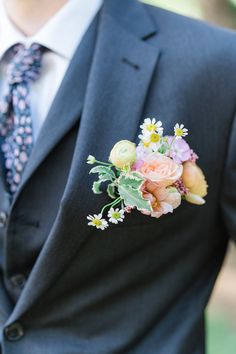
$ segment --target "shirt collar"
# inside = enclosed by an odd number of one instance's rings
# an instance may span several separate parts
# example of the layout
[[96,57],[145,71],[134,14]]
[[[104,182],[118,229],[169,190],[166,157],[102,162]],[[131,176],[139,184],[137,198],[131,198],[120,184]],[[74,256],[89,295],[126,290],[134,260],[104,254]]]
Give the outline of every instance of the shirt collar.
[[93,0],[93,7],[90,1],[82,0],[69,0],[46,24],[37,34],[31,37],[25,37],[13,24],[8,17],[4,8],[2,0],[0,0],[0,60],[5,52],[13,45],[17,43],[21,43],[29,46],[33,43],[38,43],[46,47],[50,50],[67,59],[70,60],[82,38],[96,14],[102,5],[103,0]]

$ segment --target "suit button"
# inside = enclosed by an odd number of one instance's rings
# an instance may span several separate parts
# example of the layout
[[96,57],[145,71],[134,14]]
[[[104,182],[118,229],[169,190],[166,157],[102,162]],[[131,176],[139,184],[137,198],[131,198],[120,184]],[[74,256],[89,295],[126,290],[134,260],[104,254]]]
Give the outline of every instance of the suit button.
[[10,280],[14,288],[16,288],[23,289],[25,285],[26,281],[26,279],[24,275],[22,274],[18,274],[14,276],[12,276]]
[[24,335],[24,331],[22,325],[18,322],[15,323],[9,326],[4,329],[4,334],[7,340],[10,341],[17,341],[21,339]]
[[5,227],[7,220],[7,214],[5,212],[1,211],[0,214],[0,228],[1,228]]

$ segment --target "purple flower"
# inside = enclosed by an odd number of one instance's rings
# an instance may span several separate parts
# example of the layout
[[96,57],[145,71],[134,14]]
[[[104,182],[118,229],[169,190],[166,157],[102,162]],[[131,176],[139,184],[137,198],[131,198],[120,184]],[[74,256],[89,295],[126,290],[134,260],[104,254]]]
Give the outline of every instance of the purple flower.
[[133,164],[132,169],[133,170],[139,170],[142,166],[147,156],[151,153],[152,153],[152,150],[148,148],[146,148],[140,145],[139,144],[136,148],[136,162]]
[[136,152],[137,160],[145,160],[145,159],[147,156],[148,155],[153,152],[152,151],[152,150],[148,148],[144,147],[140,145],[139,144],[136,148]]
[[174,136],[168,136],[168,144],[171,145],[170,157],[177,163],[180,164],[187,161],[192,161],[194,158],[195,160],[198,158],[197,156],[190,147],[187,142],[183,139],[175,139],[173,143]]

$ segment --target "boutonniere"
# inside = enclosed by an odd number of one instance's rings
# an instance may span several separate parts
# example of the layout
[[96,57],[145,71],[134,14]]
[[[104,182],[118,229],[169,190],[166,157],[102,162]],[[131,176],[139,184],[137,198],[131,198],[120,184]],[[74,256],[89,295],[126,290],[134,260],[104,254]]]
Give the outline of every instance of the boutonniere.
[[172,213],[175,209],[181,205],[182,200],[198,205],[202,205],[206,202],[203,198],[207,195],[207,183],[203,173],[196,163],[198,157],[188,144],[184,138],[188,135],[188,131],[183,124],[176,124],[174,128],[174,135],[164,136],[163,131],[162,122],[158,121],[154,118],[147,118],[141,126],[142,132],[139,136],[140,142],[137,147],[133,142],[125,140],[119,141],[111,150],[108,162],[97,161],[96,158],[90,155],[87,160],[87,164],[97,164],[90,170],[90,174],[97,174],[98,178],[93,184],[92,190],[96,194],[102,194],[100,187],[103,182],[107,184],[107,194],[111,198],[111,202],[103,207],[101,211],[97,214],[88,216],[88,224],[102,230],[108,227],[109,223],[116,224],[123,221],[127,214],[131,213],[134,208],[142,213],[157,218],[168,213]]

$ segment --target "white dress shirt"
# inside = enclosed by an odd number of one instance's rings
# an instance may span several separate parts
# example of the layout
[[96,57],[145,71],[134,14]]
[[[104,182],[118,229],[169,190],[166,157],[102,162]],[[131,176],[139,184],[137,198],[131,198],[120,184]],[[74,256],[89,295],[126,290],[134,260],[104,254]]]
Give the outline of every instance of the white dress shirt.
[[33,43],[38,43],[48,48],[50,50],[43,54],[42,65],[42,70],[39,79],[31,84],[30,90],[31,98],[30,96],[31,111],[33,124],[34,140],[36,140],[40,130],[64,76],[75,51],[92,21],[102,5],[103,0],[69,0],[40,30],[37,34],[31,37],[25,37],[13,24],[9,19],[4,8],[3,0],[0,0],[0,96],[1,98],[6,77],[7,62],[4,56],[5,52],[14,44],[19,43],[29,46]]

